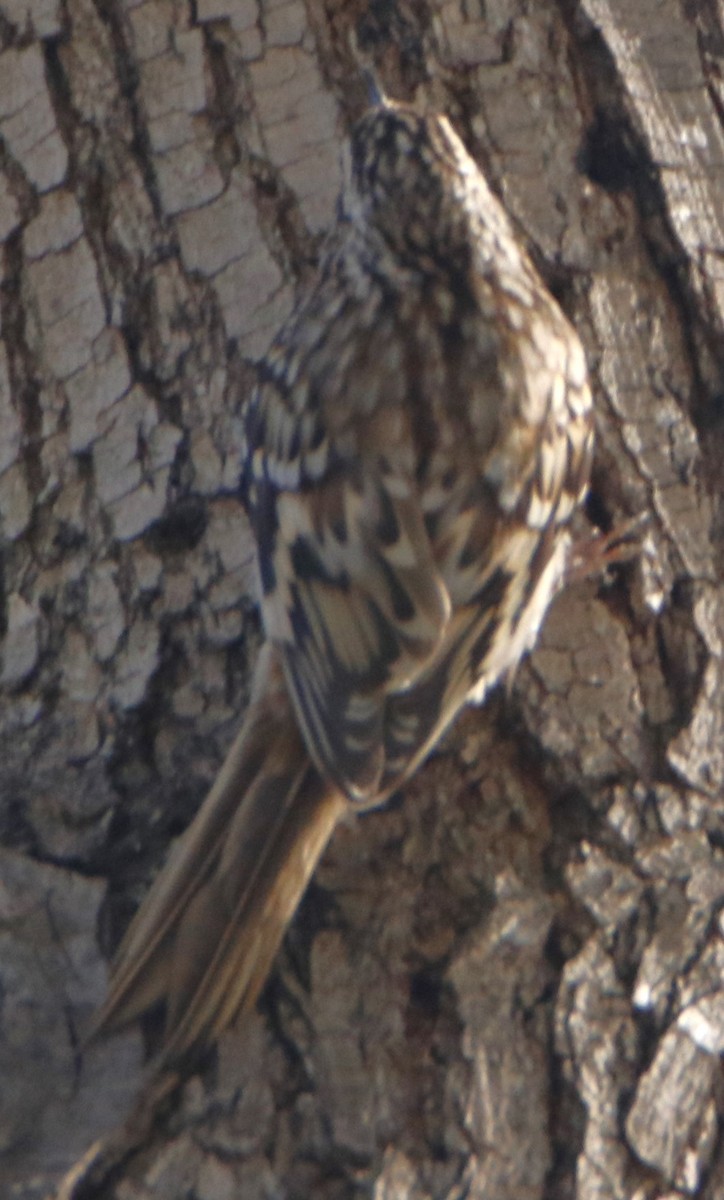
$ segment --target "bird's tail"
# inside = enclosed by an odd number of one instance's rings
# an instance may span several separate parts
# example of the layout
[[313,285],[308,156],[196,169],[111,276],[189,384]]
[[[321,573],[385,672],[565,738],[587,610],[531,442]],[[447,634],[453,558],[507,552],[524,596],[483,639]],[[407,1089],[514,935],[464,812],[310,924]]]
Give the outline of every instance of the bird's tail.
[[166,1031],[160,1057],[165,1063],[216,1037],[240,1013],[253,1005],[263,985],[280,943],[314,869],[347,803],[341,793],[325,782],[310,760],[294,718],[275,651],[263,648],[248,715],[213,786],[192,823],[175,848],[132,923],[112,964],[109,994],[96,1019],[91,1035],[126,1024],[162,1001],[166,1007]]

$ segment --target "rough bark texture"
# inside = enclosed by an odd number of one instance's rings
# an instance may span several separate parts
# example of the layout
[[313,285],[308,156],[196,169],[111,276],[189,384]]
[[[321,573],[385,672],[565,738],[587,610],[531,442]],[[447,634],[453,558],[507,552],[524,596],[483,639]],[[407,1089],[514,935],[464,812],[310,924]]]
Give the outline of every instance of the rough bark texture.
[[247,524],[237,500],[238,422],[257,358],[287,311],[334,211],[339,143],[366,96],[360,63],[372,63],[388,93],[446,110],[489,175],[586,344],[596,394],[598,443],[590,517],[603,526],[646,512],[640,559],[563,594],[512,692],[467,715],[399,801],[339,831],[298,916],[260,1010],[139,1134],[112,1174],[76,1169],[76,1194],[101,1200],[326,1198],[535,1200],[724,1196],[720,1056],[724,1049],[724,603],[721,597],[724,303],[722,9],[708,0],[499,0],[495,3],[232,0],[0,0],[0,501],[2,576],[0,687],[0,1193],[23,1200],[48,1196],[87,1147],[122,1121],[140,1084],[141,1036],[134,1030],[79,1056],[83,1025],[104,992],[104,962],[148,880],[210,782],[243,712],[258,636]]

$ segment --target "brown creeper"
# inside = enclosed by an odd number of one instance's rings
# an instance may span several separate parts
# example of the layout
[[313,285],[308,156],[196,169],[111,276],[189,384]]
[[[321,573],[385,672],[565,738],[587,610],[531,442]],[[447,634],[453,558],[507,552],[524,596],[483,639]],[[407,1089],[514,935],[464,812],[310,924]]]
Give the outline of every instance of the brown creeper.
[[255,1000],[298,901],[338,819],[347,810],[378,805],[416,769],[466,702],[480,702],[532,645],[564,572],[570,540],[567,525],[587,486],[592,444],[591,404],[582,345],[518,243],[504,211],[446,119],[383,103],[368,112],[353,129],[338,220],[315,280],[280,332],[264,362],[246,417],[245,493],[256,538],[266,639],[247,719],[210,794],[141,908],[118,953],[99,1026],[120,1025],[159,1001],[167,1005],[166,1059],[213,1037]]

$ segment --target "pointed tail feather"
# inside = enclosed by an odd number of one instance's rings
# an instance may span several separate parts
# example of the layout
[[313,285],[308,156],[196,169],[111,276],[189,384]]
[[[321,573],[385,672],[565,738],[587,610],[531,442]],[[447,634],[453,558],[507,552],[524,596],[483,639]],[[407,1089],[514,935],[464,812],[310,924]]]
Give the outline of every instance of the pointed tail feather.
[[325,782],[310,760],[293,716],[279,664],[272,650],[265,647],[260,657],[249,712],[214,785],[192,823],[175,848],[129,928],[112,965],[109,994],[94,1023],[91,1036],[130,1022],[162,1000],[166,1007],[166,1033],[160,1057],[166,1062],[213,1038],[256,1002],[280,943],[314,869],[347,803],[341,793]]

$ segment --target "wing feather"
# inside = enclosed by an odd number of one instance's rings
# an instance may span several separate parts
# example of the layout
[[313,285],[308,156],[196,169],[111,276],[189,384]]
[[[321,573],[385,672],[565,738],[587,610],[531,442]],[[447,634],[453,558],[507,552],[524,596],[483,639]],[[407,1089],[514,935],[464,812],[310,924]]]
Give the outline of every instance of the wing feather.
[[[409,688],[428,663],[442,637],[450,612],[449,598],[434,557],[413,483],[401,488],[399,476],[390,487],[381,468],[374,474],[367,463],[363,471],[346,472],[344,482],[316,483],[313,499],[302,492],[284,495],[284,505],[314,506],[294,522],[293,547],[279,537],[272,550],[274,578],[287,581],[264,596],[263,605],[267,630],[292,630],[294,635],[279,642],[289,686],[310,751],[322,770],[360,802],[377,794],[384,767],[384,721],[387,696]],[[278,505],[280,498],[269,489],[264,502]]]

